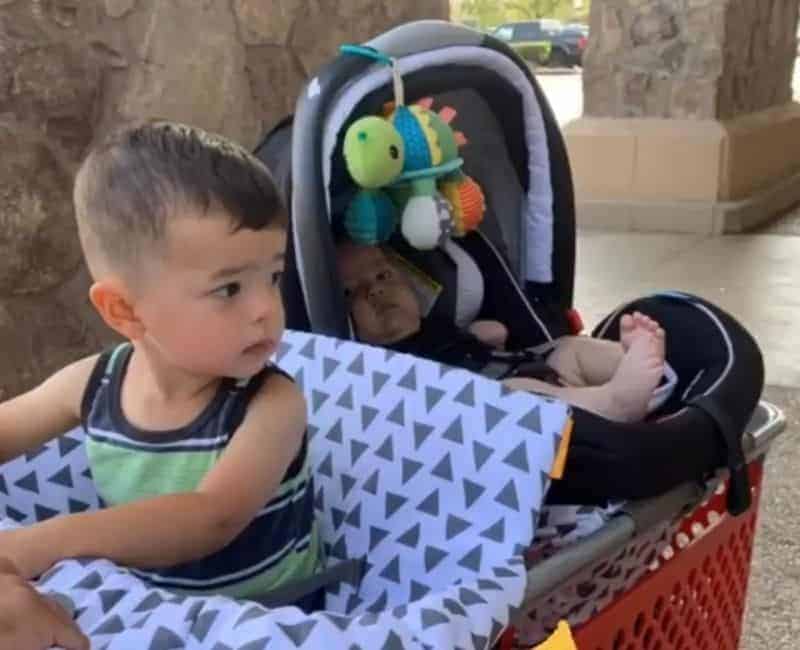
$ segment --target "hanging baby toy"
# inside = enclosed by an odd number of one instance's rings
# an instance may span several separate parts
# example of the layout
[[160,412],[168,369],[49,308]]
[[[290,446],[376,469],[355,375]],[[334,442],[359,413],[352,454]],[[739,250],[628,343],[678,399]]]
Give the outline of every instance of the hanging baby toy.
[[433,249],[451,235],[459,237],[477,228],[483,217],[486,203],[479,185],[461,171],[463,161],[458,154],[458,147],[467,143],[462,133],[455,132],[449,125],[457,113],[453,108],[444,108],[438,114],[431,109],[432,100],[427,99],[410,106],[405,105],[403,83],[395,61],[369,48],[357,46],[343,46],[342,51],[367,56],[390,64],[393,70],[395,103],[389,106],[387,117],[368,116],[355,121],[347,130],[344,141],[344,155],[348,171],[360,189],[349,205],[345,215],[344,226],[352,240],[366,245],[386,241],[397,227],[398,213],[401,233],[413,247],[423,250]]

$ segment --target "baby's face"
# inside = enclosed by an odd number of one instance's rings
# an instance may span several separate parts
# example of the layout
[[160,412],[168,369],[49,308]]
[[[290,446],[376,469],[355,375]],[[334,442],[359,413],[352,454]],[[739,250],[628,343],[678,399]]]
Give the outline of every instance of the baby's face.
[[337,251],[338,268],[358,338],[363,342],[378,345],[388,345],[408,337],[419,330],[421,322],[421,312],[416,296],[399,271],[393,266],[380,248],[372,246],[362,246],[346,243],[338,246]]

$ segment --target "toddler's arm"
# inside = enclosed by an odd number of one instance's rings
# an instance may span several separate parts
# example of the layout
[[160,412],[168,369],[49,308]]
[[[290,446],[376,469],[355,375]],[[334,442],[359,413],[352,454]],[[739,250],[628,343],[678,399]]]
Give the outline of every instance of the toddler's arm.
[[37,387],[17,397],[0,404],[0,465],[28,451],[37,448],[48,441],[80,424],[80,402],[90,374],[96,362],[97,356],[93,356],[74,363],[64,368]]
[[171,566],[203,558],[225,547],[245,528],[277,489],[288,467],[300,448],[306,428],[306,408],[302,394],[292,382],[276,373],[266,379],[260,392],[251,401],[247,415],[220,459],[195,492],[160,496],[92,512],[86,512],[53,518],[39,524],[0,535],[0,554],[10,554],[26,577],[36,576],[61,559],[73,557],[105,557],[120,564],[147,569]]

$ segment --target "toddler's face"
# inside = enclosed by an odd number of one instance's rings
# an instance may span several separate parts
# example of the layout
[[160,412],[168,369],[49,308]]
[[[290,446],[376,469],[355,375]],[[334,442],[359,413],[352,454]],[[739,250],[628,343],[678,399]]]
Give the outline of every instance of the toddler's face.
[[178,218],[168,225],[165,254],[154,262],[137,300],[136,311],[146,328],[145,339],[171,364],[194,374],[246,378],[257,373],[276,350],[284,329],[284,314],[280,286],[284,263],[286,235],[283,229],[247,230],[231,231],[231,221],[224,216]]
[[416,296],[401,274],[390,262],[380,248],[372,246],[359,246],[348,243],[337,246],[338,267],[358,339],[364,342],[376,345],[388,345],[407,337],[419,330],[421,322],[420,308]]

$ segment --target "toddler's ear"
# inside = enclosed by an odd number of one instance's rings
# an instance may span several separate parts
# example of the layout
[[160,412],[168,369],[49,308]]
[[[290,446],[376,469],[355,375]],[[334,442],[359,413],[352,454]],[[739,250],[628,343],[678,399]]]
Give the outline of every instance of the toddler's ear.
[[89,293],[90,300],[107,325],[127,339],[132,340],[140,339],[145,334],[145,328],[135,311],[131,293],[120,279],[111,277],[94,283],[91,287]]

